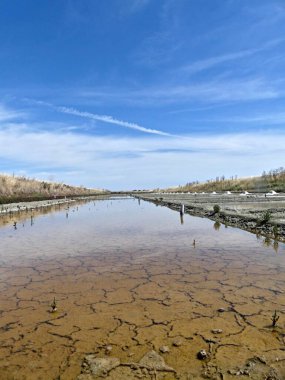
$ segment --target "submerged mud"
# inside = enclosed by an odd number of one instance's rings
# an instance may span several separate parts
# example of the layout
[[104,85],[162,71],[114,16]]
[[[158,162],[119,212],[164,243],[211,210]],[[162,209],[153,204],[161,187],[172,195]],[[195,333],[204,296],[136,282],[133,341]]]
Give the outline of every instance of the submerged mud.
[[[14,243],[17,231],[2,231],[0,298],[0,379],[77,379],[93,379],[92,374],[83,366],[84,358],[90,354],[98,358],[111,358],[117,365],[93,378],[124,379],[233,379],[248,379],[248,372],[253,379],[285,379],[285,296],[284,289],[285,271],[285,247],[280,243],[278,253],[255,240],[251,235],[228,228],[220,236],[209,222],[195,226],[196,219],[189,217],[189,229],[182,225],[169,229],[163,229],[163,223],[173,221],[171,211],[165,209],[160,217],[144,231],[146,220],[144,216],[155,219],[161,212],[152,205],[144,206],[145,210],[140,209],[142,222],[135,229],[134,205],[118,227],[116,213],[122,218],[121,211],[111,210],[110,201],[107,206],[82,225],[83,233],[77,227],[83,223],[78,211],[78,223],[73,229],[71,221],[61,233],[62,239],[56,238],[56,233],[60,233],[58,226],[47,230],[48,237],[38,231],[17,236],[22,246]],[[141,360],[153,350],[165,360],[165,367],[174,371],[156,370]],[[276,309],[279,319],[274,329],[272,326],[272,317]],[[208,356],[202,361],[196,356],[200,350],[205,350]],[[50,306],[55,297],[57,310],[53,313]],[[113,220],[101,218],[103,214],[113,214]],[[84,208],[86,215],[92,212],[87,204]],[[102,229],[103,219],[108,226]]]

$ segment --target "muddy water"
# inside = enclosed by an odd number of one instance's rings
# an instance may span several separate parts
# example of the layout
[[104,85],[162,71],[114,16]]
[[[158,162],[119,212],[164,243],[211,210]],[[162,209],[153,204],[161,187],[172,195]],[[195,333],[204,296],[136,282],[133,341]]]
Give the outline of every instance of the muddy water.
[[[109,356],[119,358],[122,363],[138,362],[145,353],[153,349],[159,352],[160,346],[168,346],[170,352],[161,354],[168,365],[175,369],[176,373],[139,371],[132,366],[122,365],[110,372],[107,378],[114,379],[234,379],[238,373],[240,379],[248,379],[246,371],[250,372],[251,378],[285,379],[285,246],[237,229],[228,228],[208,220],[185,215],[183,222],[175,211],[132,199],[109,199],[61,209],[56,212],[35,216],[31,222],[29,215],[20,217],[15,229],[10,221],[0,228],[0,379],[76,379],[81,371],[82,360],[87,353],[96,353],[97,357]],[[202,348],[208,352],[208,358],[200,362],[196,355]],[[274,310],[280,317],[274,330],[271,326]],[[50,314],[50,305],[55,297],[58,311]],[[106,350],[106,346],[112,346],[112,351]]]

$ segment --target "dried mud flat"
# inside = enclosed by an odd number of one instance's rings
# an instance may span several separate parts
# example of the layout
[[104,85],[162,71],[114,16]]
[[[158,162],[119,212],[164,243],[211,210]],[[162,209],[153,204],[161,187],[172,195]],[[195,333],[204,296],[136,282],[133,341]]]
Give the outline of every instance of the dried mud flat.
[[[117,248],[116,253],[46,259],[34,259],[31,266],[27,260],[12,266],[1,267],[0,360],[0,379],[75,379],[86,380],[103,377],[110,379],[230,379],[235,378],[248,379],[248,373],[252,379],[285,379],[285,345],[284,316],[285,312],[284,273],[277,264],[271,264],[265,259],[263,263],[254,255],[242,261],[230,252],[212,249],[210,258],[202,248],[194,247],[176,252],[174,247],[168,247],[162,255],[141,257]],[[173,371],[165,370],[154,365],[140,365],[141,359],[153,349]],[[86,361],[91,353],[96,358],[107,358],[107,370],[93,374]],[[281,317],[275,329],[271,328],[271,317],[276,308]],[[58,308],[56,313],[50,313],[50,303],[55,295]],[[205,360],[198,360],[196,352],[205,349],[208,355]]]
[[[38,219],[33,226],[28,213],[13,215],[12,219],[6,217],[7,233],[2,235],[0,262],[0,380],[89,380],[103,378],[115,380],[136,379],[180,380],[201,379],[254,379],[281,380],[285,378],[285,298],[284,283],[285,277],[284,248],[281,242],[278,253],[252,242],[252,236],[239,235],[235,230],[217,234],[215,226],[208,232],[208,222],[199,218],[189,220],[193,229],[164,229],[169,220],[164,217],[178,215],[164,208],[158,208],[166,213],[156,220],[158,209],[147,203],[156,213],[142,214],[142,222],[134,223],[130,217],[132,208],[128,209],[128,216],[123,221],[121,214],[114,212],[108,228],[101,226],[103,214],[108,219],[112,202],[101,204],[102,212],[97,209],[97,203],[83,205],[84,215],[75,204],[70,210],[56,208],[51,210],[52,229],[48,228],[49,219],[44,215],[42,224]],[[272,317],[276,309],[279,317],[276,328],[272,328]],[[55,296],[58,310],[52,314],[50,306]],[[201,361],[197,355],[202,349],[207,356]],[[14,231],[12,221],[16,216],[18,229]],[[193,233],[198,240],[192,244]],[[139,211],[132,205],[135,216]],[[158,222],[158,229],[151,233]],[[125,216],[125,209],[123,204],[121,209]],[[149,228],[143,231],[146,222]]]

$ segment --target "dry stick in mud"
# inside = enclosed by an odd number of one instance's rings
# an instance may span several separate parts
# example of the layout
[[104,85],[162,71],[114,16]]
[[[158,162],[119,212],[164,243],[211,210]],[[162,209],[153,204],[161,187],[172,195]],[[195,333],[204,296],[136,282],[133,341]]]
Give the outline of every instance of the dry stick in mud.
[[276,309],[271,319],[272,321],[272,326],[273,328],[277,326],[276,325],[279,319],[279,315],[278,317],[277,312]]

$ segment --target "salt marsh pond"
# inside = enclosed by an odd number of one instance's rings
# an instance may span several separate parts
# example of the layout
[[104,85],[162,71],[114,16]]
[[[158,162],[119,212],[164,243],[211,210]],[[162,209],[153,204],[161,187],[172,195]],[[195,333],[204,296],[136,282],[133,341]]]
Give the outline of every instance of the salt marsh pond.
[[[118,358],[120,364],[103,374],[108,379],[236,379],[281,379],[285,377],[285,245],[241,230],[217,224],[210,220],[186,215],[181,219],[179,213],[150,203],[131,198],[111,198],[66,206],[38,215],[22,214],[17,216],[17,224],[13,226],[14,217],[0,224],[0,379],[8,379],[94,379],[81,365],[87,353],[99,357]],[[167,371],[136,365],[146,353],[155,350],[173,371]],[[204,349],[208,356],[203,360],[197,359],[197,353]],[[272,327],[272,317],[275,311],[279,317],[275,328]],[[52,314],[50,306],[55,297],[57,310]]]

